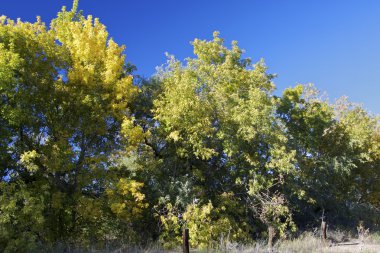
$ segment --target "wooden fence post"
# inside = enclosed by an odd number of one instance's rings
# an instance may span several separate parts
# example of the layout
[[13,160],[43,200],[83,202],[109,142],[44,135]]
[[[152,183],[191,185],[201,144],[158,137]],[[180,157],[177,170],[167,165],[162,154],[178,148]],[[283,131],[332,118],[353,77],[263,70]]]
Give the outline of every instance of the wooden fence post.
[[184,229],[183,230],[183,253],[190,253],[189,246],[189,230],[190,229],[186,228]]
[[323,208],[321,219],[322,220],[321,223],[321,237],[323,241],[326,241],[327,239],[327,223],[325,221],[325,209]]
[[325,221],[322,221],[321,226],[321,235],[323,240],[327,240],[327,225]]
[[275,228],[271,225],[269,225],[268,228],[268,251],[269,253],[273,253],[273,242],[275,234]]

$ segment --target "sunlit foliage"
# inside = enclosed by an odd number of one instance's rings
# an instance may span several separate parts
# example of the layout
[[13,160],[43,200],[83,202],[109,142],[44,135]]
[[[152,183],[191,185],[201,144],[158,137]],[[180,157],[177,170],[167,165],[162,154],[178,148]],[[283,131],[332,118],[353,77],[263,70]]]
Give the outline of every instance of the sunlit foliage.
[[0,252],[70,251],[76,249],[112,249],[132,244],[139,245],[156,241],[166,248],[179,247],[183,229],[189,228],[191,247],[210,249],[224,247],[229,243],[250,243],[261,238],[284,238],[295,231],[319,224],[322,214],[339,226],[355,226],[360,219],[374,230],[379,223],[380,193],[380,129],[379,118],[343,97],[332,104],[313,85],[299,85],[284,90],[282,96],[275,96],[274,75],[270,74],[263,60],[253,64],[234,40],[229,47],[216,31],[211,40],[195,39],[192,43],[194,56],[181,61],[170,55],[167,61],[150,80],[133,76],[135,67],[126,61],[124,46],[120,46],[112,39],[99,19],[84,15],[78,9],[78,0],[69,11],[64,7],[48,27],[39,17],[34,23],[0,17]]

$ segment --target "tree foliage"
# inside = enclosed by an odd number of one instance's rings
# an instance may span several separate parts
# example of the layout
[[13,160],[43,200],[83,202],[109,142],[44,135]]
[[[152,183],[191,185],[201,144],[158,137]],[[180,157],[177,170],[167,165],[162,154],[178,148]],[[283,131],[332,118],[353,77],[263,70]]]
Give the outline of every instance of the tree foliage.
[[[63,9],[47,28],[39,19],[35,23],[15,22],[2,16],[0,29],[1,79],[1,133],[1,173],[2,177],[1,188],[1,231],[2,251],[22,250],[16,247],[35,241],[44,244],[63,242],[81,243],[88,241],[96,242],[100,238],[104,238],[106,232],[100,223],[105,219],[133,217],[138,210],[145,208],[147,204],[142,204],[145,195],[138,193],[143,184],[114,176],[112,161],[108,158],[123,145],[120,130],[124,122],[130,120],[131,114],[128,108],[137,89],[132,82],[132,76],[126,70],[123,49],[110,39],[104,25],[90,16],[86,18],[74,10],[70,11]],[[132,199],[133,207],[124,205],[126,200],[117,201],[119,197]],[[98,230],[94,234],[91,229]],[[130,131],[136,131],[133,126]]]
[[124,48],[111,39],[105,27],[96,17],[84,16],[78,9],[78,1],[74,1],[72,10],[62,9],[48,27],[38,17],[35,23],[9,20],[2,15],[0,22],[0,252],[54,251],[61,247],[65,250],[90,248],[107,249],[125,244],[137,244],[157,241],[167,248],[179,246],[183,228],[189,228],[192,247],[208,248],[217,247],[228,241],[248,243],[264,236],[285,236],[299,228],[315,225],[323,212],[339,225],[351,225],[359,220],[372,224],[378,224],[380,197],[380,131],[379,118],[343,97],[332,104],[312,85],[299,85],[285,90],[281,96],[274,96],[274,75],[269,74],[263,59],[253,65],[234,40],[229,48],[216,31],[211,41],[196,39],[192,42],[195,56],[182,61],[168,54],[168,60],[151,79],[133,76],[134,66],[126,62]]

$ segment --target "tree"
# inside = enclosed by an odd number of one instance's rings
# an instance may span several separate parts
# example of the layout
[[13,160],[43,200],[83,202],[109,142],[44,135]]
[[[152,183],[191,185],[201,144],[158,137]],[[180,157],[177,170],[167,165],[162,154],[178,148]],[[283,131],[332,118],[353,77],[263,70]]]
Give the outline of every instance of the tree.
[[[374,190],[377,173],[375,169],[377,161],[374,150],[378,150],[374,141],[378,125],[378,121],[358,106],[353,105],[345,99],[339,99],[335,105],[330,105],[312,85],[305,86],[299,85],[293,88],[286,89],[279,101],[277,112],[285,125],[289,148],[296,150],[296,165],[297,176],[286,186],[294,189],[288,189],[288,197],[296,208],[295,219],[300,224],[317,223],[324,209],[328,217],[334,217],[336,223],[349,226],[356,225],[359,215],[352,212],[366,201],[361,201],[370,192],[369,188]],[[371,173],[371,179],[366,178],[367,173]],[[362,184],[360,188],[357,183]]]
[[[211,201],[212,205],[217,208],[221,205],[220,199],[223,194],[231,194],[230,201],[236,202],[242,209],[241,213],[246,213],[237,219],[248,221],[250,209],[247,205],[249,195],[272,189],[274,193],[282,188],[273,186],[279,179],[284,180],[293,170],[292,160],[294,155],[292,151],[287,149],[285,137],[282,126],[275,117],[275,99],[271,94],[274,89],[274,85],[271,80],[273,76],[266,73],[266,68],[262,60],[253,66],[250,60],[241,58],[242,50],[237,46],[237,42],[233,42],[231,50],[225,47],[222,40],[216,31],[213,41],[204,41],[196,39],[193,43],[195,58],[188,58],[185,65],[169,55],[168,65],[158,73],[158,78],[162,84],[162,92],[154,102],[154,113],[160,133],[165,137],[166,145],[173,147],[181,163],[172,164],[171,170],[177,170],[177,177],[186,177],[191,186],[190,199],[198,199],[202,205]],[[236,213],[237,210],[225,209],[225,215]],[[230,219],[236,219],[231,214]]]
[[353,165],[349,177],[351,189],[349,189],[349,193],[357,203],[361,204],[370,203],[376,207],[378,207],[379,202],[378,195],[379,190],[378,186],[379,174],[379,154],[380,150],[379,145],[379,129],[380,124],[379,117],[369,113],[364,110],[361,105],[350,102],[347,97],[339,98],[334,105],[335,112],[335,116],[339,122],[339,126],[344,129],[348,139],[347,148],[351,162]]
[[82,15],[75,0],[71,12],[64,7],[48,27],[38,17],[35,23],[15,21],[0,16],[0,252],[65,251],[81,249],[109,249],[134,244],[142,244],[157,240],[165,247],[178,247],[183,227],[189,228],[192,248],[217,248],[231,242],[249,243],[262,236],[267,236],[270,252],[276,235],[283,237],[287,231],[314,225],[323,210],[340,225],[355,225],[359,219],[372,224],[378,224],[380,197],[380,136],[379,117],[366,112],[362,107],[342,98],[332,105],[312,86],[297,85],[284,91],[281,97],[274,96],[274,75],[268,74],[263,59],[253,65],[234,40],[229,48],[216,31],[211,41],[195,39],[192,43],[195,56],[182,62],[168,55],[168,62],[150,80],[134,76],[135,66],[125,62],[124,47],[115,43],[98,19]]
[[52,22],[49,29],[39,18],[33,23],[12,20],[0,17],[0,88],[1,92],[0,109],[1,132],[0,149],[1,178],[0,187],[0,251],[27,251],[38,245],[53,246],[56,242],[74,243],[78,246],[99,243],[103,243],[108,234],[108,226],[114,226],[112,233],[124,224],[112,221],[116,217],[126,218],[130,224],[135,214],[146,207],[143,194],[139,192],[143,185],[128,178],[129,172],[117,169],[109,157],[116,156],[118,151],[124,149],[124,143],[134,143],[133,137],[140,138],[129,133],[138,133],[140,128],[129,124],[131,120],[130,104],[138,90],[133,84],[132,77],[125,64],[124,47],[118,45],[109,37],[104,25],[90,16],[86,18],[76,11],[78,1],[74,1],[73,9],[68,11],[64,8]]

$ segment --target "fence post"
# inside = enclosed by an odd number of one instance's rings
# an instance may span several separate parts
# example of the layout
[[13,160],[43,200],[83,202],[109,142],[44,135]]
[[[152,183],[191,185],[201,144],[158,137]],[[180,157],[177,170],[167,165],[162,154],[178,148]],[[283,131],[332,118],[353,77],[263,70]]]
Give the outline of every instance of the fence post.
[[186,228],[184,229],[183,230],[183,253],[190,253],[189,246],[189,230],[190,229]]
[[327,240],[327,225],[325,221],[322,221],[321,226],[321,235],[323,240]]
[[322,220],[321,223],[321,237],[323,241],[326,241],[327,239],[327,225],[325,221],[325,209],[323,208],[321,219]]
[[273,253],[273,242],[275,234],[275,228],[271,225],[269,225],[268,228],[268,251],[269,253]]

